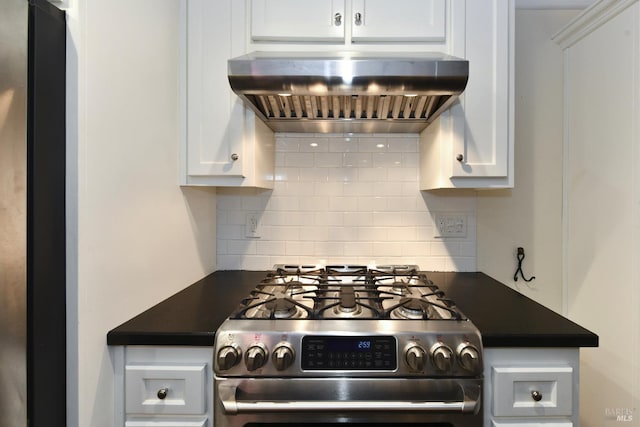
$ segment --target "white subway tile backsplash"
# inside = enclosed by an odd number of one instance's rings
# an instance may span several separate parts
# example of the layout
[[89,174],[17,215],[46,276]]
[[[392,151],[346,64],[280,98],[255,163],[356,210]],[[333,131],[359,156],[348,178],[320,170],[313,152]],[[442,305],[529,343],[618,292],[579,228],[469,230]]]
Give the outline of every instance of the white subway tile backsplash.
[[341,168],[330,168],[328,171],[328,180],[334,182],[353,182],[359,180],[359,173],[366,169],[348,168]]
[[344,225],[351,227],[362,227],[378,225],[374,223],[374,212],[344,212],[343,216],[344,220]]
[[301,168],[299,172],[299,181],[304,182],[310,183],[317,182],[327,182],[329,179],[330,168],[313,168],[309,167],[307,168]]
[[343,160],[343,155],[342,153],[326,152],[328,153],[315,153],[315,167],[332,167],[334,168],[342,166]]
[[329,139],[329,151],[332,152],[344,153],[353,152],[357,152],[359,147],[357,142],[355,138],[351,137],[335,137]]
[[396,137],[387,138],[388,150],[390,152],[405,152],[418,153],[418,143],[416,139]]
[[375,195],[380,195],[377,190],[376,186],[370,182],[345,182],[341,184],[342,186],[342,194],[345,196],[355,197],[360,196],[360,197],[365,196],[371,197]]
[[[316,196],[342,196],[344,193],[344,183],[340,182],[331,181],[327,182],[318,182],[314,183],[314,190],[313,194]],[[306,184],[306,188],[308,191],[308,184]],[[304,193],[298,193],[301,195]]]
[[328,210],[331,212],[354,212],[358,210],[358,199],[355,197],[351,197],[340,196],[336,197],[330,197],[328,200]]
[[344,217],[348,214],[341,212],[314,212],[314,222],[316,225],[320,225],[336,227],[346,225]]
[[[290,256],[313,256],[315,252],[315,243],[310,241],[286,241],[285,244],[285,255]],[[292,261],[287,261],[284,263],[289,263]]]
[[299,152],[305,152],[324,153],[329,151],[329,139],[327,138],[316,137],[311,139],[307,138],[300,138],[299,143]]
[[331,239],[338,241],[357,241],[359,238],[359,227],[346,227],[343,226],[339,227],[331,227]]
[[358,177],[360,182],[387,182],[387,168],[363,168],[358,171]]
[[290,167],[309,168],[314,166],[315,157],[314,153],[306,152],[286,152],[284,158],[284,165]]
[[[276,263],[312,263],[416,264],[426,270],[450,270],[475,271],[475,231],[476,201],[474,192],[438,194],[419,192],[419,175],[418,136],[414,134],[314,134],[278,133],[276,137],[276,164],[274,189],[269,191],[237,188],[218,188],[217,204],[218,269],[268,270]],[[433,218],[436,212],[462,214],[467,218],[468,235],[463,239],[436,239]],[[259,218],[258,238],[245,237],[246,214],[250,212],[257,213]]]
[[336,260],[336,257],[344,256],[344,243],[340,242],[330,241],[316,241],[314,251],[315,249],[315,254],[320,260],[321,258],[331,256],[331,259]]
[[344,153],[343,158],[343,162],[342,166],[347,167],[371,167],[372,163],[372,153],[352,152]]
[[344,253],[346,256],[363,257],[369,257],[373,256],[373,242],[346,242],[344,245]]
[[377,168],[386,167],[402,167],[402,153],[397,153],[386,152],[382,153],[372,153],[372,163],[373,167]]
[[285,255],[285,241],[274,241],[276,240],[267,241],[259,240],[255,242],[255,250],[258,255],[265,255],[274,256]]
[[386,138],[381,138],[370,137],[366,138],[358,138],[357,145],[358,143],[358,152],[370,152],[375,153],[386,152],[388,149],[388,143]]

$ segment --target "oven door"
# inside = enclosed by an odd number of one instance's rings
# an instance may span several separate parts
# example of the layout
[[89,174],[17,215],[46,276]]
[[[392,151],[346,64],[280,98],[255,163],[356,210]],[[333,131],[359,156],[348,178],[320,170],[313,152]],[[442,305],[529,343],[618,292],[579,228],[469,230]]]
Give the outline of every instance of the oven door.
[[377,424],[424,426],[453,426],[457,427],[482,426],[481,393],[482,379],[367,378],[216,378],[215,385],[215,427],[236,426],[255,427],[259,426],[316,424],[329,425],[343,423],[368,425]]

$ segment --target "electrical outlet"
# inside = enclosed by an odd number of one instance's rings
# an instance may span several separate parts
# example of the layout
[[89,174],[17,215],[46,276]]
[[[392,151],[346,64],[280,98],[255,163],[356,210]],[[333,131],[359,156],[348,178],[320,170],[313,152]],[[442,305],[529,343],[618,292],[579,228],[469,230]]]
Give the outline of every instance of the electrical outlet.
[[250,212],[246,214],[245,233],[245,237],[250,238],[260,238],[259,225],[259,214],[256,212]]
[[454,214],[441,214],[435,216],[436,230],[436,234],[434,237],[446,238],[450,237],[463,238],[467,237],[467,222],[466,215]]

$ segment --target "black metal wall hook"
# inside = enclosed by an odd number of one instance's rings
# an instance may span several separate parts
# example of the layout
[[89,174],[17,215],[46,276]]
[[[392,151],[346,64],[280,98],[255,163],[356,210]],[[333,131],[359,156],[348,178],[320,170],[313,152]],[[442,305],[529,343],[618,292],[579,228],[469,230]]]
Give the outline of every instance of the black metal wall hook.
[[535,279],[535,276],[531,276],[528,280],[525,276],[522,269],[522,264],[525,257],[524,248],[518,246],[517,250],[517,254],[518,264],[517,269],[514,275],[514,281],[518,281],[518,275],[520,275],[525,282],[529,282]]

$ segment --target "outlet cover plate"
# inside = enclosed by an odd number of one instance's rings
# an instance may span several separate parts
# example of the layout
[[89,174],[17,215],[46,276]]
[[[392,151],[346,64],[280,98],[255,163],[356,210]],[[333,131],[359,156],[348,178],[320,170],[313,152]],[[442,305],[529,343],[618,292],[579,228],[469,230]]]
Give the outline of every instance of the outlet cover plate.
[[435,226],[435,237],[442,238],[447,238],[451,237],[458,238],[466,238],[467,234],[467,219],[465,214],[437,214],[435,217],[436,228]]

